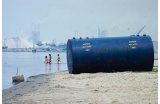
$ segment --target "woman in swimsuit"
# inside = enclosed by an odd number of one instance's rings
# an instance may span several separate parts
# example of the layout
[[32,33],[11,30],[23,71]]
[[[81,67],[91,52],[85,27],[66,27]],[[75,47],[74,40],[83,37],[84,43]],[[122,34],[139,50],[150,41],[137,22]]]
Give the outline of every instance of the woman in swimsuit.
[[48,60],[47,56],[45,56],[45,63],[48,64],[49,62],[49,58]]

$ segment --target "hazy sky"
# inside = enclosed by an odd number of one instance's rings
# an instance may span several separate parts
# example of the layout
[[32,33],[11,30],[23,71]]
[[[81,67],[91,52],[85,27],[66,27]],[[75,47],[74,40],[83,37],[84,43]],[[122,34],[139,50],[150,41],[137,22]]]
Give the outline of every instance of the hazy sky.
[[57,42],[66,42],[66,40],[75,36],[75,30],[79,31],[78,32],[78,36],[83,38],[88,37],[98,37],[98,26],[101,30],[106,29],[109,37],[116,36],[126,36],[134,34],[138,31],[144,26],[146,26],[140,35],[146,34],[151,36],[153,40],[158,40],[158,0],[2,0],[2,38],[5,38],[21,36],[31,36],[31,32],[34,30],[34,26],[39,24],[40,36],[40,40],[52,42],[55,38]]

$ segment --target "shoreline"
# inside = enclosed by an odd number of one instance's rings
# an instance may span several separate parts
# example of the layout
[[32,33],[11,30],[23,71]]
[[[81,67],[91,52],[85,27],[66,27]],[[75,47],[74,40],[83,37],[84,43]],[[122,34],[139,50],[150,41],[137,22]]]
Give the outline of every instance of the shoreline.
[[26,81],[13,86],[7,89],[2,90],[2,103],[20,104],[37,103],[44,104],[42,103],[56,104],[63,103],[61,104],[80,103],[96,103],[101,104],[106,103],[117,104],[121,103],[125,104],[132,103],[158,103],[158,60],[154,60],[154,64],[153,71],[147,72],[133,72],[129,71],[121,72],[106,73],[102,72],[96,73],[89,73],[73,74],[69,74],[67,70],[62,71],[53,73],[43,74],[28,77]]
[[10,88],[3,90],[2,91],[2,103],[22,104],[35,103],[53,103],[57,104],[61,103],[63,104],[78,103],[113,103],[113,104],[122,103],[126,104],[131,103],[158,103],[158,72],[126,72],[104,73],[90,73],[72,74],[68,74],[68,70],[63,72],[52,73],[46,74],[42,74],[34,76],[30,76],[25,82],[22,82]]

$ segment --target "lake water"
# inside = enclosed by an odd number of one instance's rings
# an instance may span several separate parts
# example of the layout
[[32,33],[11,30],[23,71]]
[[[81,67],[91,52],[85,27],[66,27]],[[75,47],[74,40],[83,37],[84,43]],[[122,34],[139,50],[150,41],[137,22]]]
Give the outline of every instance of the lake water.
[[[66,53],[64,52],[39,52],[35,53],[29,52],[2,52],[2,89],[6,89],[12,86],[13,86],[12,81],[12,77],[15,76],[16,76],[17,71],[17,67],[18,69],[18,73],[17,75],[24,75],[25,81],[29,76],[33,76],[41,74],[53,73],[55,72],[67,70],[67,62]],[[44,62],[45,56],[49,56],[50,53],[52,56],[52,64],[45,64]],[[57,64],[56,58],[57,60],[57,54],[60,54],[61,61],[60,64]]]

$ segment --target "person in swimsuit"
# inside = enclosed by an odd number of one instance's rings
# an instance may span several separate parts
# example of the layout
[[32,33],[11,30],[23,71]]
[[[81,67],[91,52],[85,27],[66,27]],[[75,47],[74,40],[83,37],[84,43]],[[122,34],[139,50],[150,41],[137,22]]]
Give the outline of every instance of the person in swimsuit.
[[48,64],[49,62],[49,58],[48,60],[47,56],[45,56],[45,63]]
[[51,64],[52,57],[50,53],[49,56],[49,63]]
[[60,62],[60,55],[58,53],[57,57],[58,55],[57,59],[59,65]]

